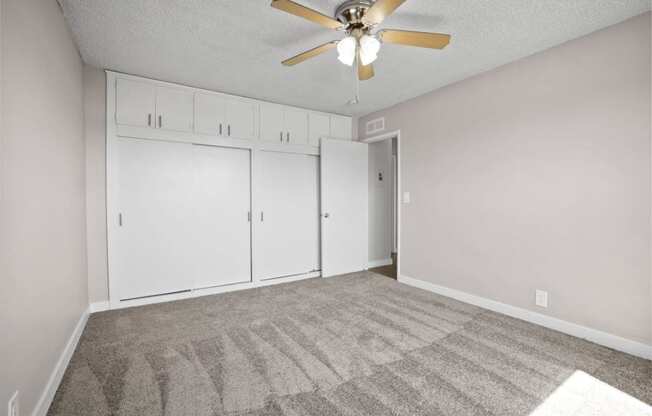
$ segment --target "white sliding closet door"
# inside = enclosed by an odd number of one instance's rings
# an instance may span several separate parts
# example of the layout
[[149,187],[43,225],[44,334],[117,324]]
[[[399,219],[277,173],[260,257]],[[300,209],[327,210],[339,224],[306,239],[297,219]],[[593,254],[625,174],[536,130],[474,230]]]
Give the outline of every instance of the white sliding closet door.
[[194,274],[194,248],[192,242],[192,198],[194,182],[192,160],[193,146],[189,144],[132,139],[117,139],[118,174],[118,204],[121,220],[114,237],[115,257],[111,262],[111,277],[115,282],[116,293],[110,295],[122,300],[182,291],[192,289]]
[[256,234],[255,261],[257,278],[261,280],[305,273],[319,269],[319,195],[318,190],[319,164],[318,157],[309,155],[261,151],[257,155],[257,204],[259,208],[256,217]]
[[249,217],[251,203],[250,166],[250,150],[196,145],[193,148],[193,161],[195,176],[194,208],[193,222],[195,238],[192,244],[195,248],[196,268],[195,288],[203,288],[251,281],[251,224]]

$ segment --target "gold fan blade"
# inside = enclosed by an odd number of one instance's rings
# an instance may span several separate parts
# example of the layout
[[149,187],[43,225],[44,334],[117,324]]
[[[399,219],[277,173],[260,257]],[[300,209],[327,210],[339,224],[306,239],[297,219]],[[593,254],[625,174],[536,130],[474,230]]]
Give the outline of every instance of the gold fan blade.
[[425,48],[442,49],[448,45],[450,40],[451,36],[447,34],[394,30],[383,30],[378,33],[380,39],[384,42]]
[[272,0],[271,6],[275,8],[305,19],[306,19],[323,26],[332,29],[338,29],[343,27],[343,24],[336,20],[323,14],[294,2],[290,0]]
[[403,4],[406,0],[377,0],[366,12],[362,19],[365,24],[370,25],[375,25],[380,24],[383,20],[394,12],[399,6]]
[[358,74],[359,80],[364,81],[371,79],[375,74],[374,69],[372,64],[371,64],[364,66],[360,63],[358,67]]
[[297,55],[282,62],[283,65],[288,66],[292,66],[319,55],[327,51],[336,47],[338,41],[331,41],[331,42],[324,44],[302,53]]

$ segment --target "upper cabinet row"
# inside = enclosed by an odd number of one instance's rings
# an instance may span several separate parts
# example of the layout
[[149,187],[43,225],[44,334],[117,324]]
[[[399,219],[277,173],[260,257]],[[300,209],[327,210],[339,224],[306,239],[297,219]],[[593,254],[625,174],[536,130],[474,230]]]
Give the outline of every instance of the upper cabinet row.
[[164,86],[151,82],[118,78],[116,89],[116,123],[120,125],[160,129],[229,138],[252,140],[259,138],[264,141],[285,144],[300,144],[318,146],[320,137],[330,137],[350,140],[352,136],[352,121],[350,117],[314,112],[297,108],[214,93]]

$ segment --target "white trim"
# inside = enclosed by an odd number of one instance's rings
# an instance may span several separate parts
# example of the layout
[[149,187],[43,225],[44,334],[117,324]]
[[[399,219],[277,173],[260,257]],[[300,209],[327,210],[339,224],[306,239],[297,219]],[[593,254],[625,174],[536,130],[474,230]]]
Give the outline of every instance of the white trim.
[[516,318],[586,340],[620,351],[648,359],[652,359],[652,346],[598,330],[590,328],[511,305],[506,304],[471,294],[402,275],[398,275],[399,282],[448,297],[512,317]]
[[298,281],[311,278],[316,278],[321,276],[321,272],[317,271],[303,274],[277,278],[232,284],[228,285],[205,288],[194,289],[183,292],[122,301],[118,300],[112,300],[108,302],[106,310],[114,310],[161,303],[212,295],[237,291]]
[[108,301],[101,301],[99,302],[95,302],[90,304],[89,310],[91,314],[108,310],[110,309],[110,302]]
[[384,259],[370,260],[368,263],[368,268],[372,268],[384,266],[391,265],[393,262],[392,258],[388,258]]
[[397,200],[396,204],[397,210],[396,214],[397,218],[397,226],[396,230],[397,234],[397,242],[396,253],[398,254],[397,259],[397,274],[401,275],[401,238],[402,220],[401,216],[402,210],[402,177],[401,166],[402,168],[401,130],[395,130],[379,135],[362,139],[360,141],[364,143],[371,143],[396,138],[397,144],[397,153],[396,157],[397,161],[396,177],[397,183]]
[[46,415],[53,400],[56,392],[60,384],[66,369],[76,348],[82,333],[86,325],[89,315],[89,310],[85,309],[82,314],[59,358],[38,401],[31,416],[46,416]]

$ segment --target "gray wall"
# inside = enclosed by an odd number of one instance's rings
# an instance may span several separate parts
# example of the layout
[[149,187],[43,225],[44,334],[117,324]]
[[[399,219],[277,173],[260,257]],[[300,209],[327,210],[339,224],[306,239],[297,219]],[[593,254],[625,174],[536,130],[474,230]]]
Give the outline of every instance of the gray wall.
[[87,215],[86,219],[87,235],[87,241],[89,301],[93,303],[108,300],[107,236],[106,225],[106,92],[106,76],[104,71],[84,64],[83,72],[86,151],[86,203]]
[[2,195],[0,202],[0,272],[2,288],[0,292],[2,323],[0,362],[0,411],[4,415],[9,397],[16,390],[20,391],[21,415],[31,414],[72,332],[88,305],[85,244],[84,157],[82,89],[82,66],[80,58],[56,2],[39,0],[2,0],[3,23],[1,36],[3,61],[2,128],[2,158],[0,180]]
[[[364,134],[365,121],[385,115],[388,131],[401,129],[402,190],[411,192],[411,204],[402,205],[401,274],[520,307],[652,345],[650,250],[651,179],[650,146],[650,17],[649,13],[360,119],[360,134]],[[550,291],[549,309],[534,307],[535,288]]]
[[[392,139],[369,144],[369,172],[368,176],[369,186],[369,261],[390,259],[392,248],[393,209],[392,204]],[[378,174],[382,172],[383,180],[379,180]]]

